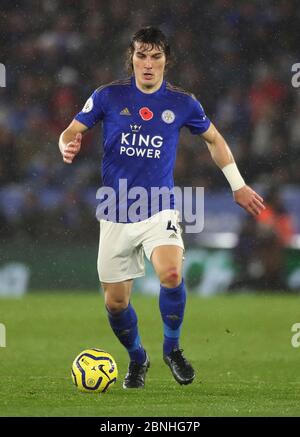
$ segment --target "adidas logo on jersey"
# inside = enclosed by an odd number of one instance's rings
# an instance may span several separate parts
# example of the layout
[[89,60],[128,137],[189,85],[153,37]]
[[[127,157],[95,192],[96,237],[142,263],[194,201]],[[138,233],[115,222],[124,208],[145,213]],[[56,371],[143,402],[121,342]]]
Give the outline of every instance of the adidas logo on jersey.
[[169,238],[173,238],[174,240],[174,238],[178,239],[177,235],[174,233],[170,235]]
[[130,116],[131,114],[128,108],[127,107],[125,108],[121,111],[120,110],[120,115],[125,115]]

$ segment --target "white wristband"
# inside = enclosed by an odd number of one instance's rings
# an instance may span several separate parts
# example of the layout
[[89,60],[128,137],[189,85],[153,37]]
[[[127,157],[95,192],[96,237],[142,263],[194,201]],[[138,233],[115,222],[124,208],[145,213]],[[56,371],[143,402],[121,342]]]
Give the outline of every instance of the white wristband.
[[245,182],[240,173],[237,167],[236,163],[231,163],[222,168],[222,172],[223,172],[231,187],[232,191],[235,191],[245,186]]

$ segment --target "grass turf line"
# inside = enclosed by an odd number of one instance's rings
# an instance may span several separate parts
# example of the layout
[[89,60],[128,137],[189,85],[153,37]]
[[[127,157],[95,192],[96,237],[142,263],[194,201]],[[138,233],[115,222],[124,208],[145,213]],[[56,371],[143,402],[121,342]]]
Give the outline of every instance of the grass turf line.
[[[132,301],[138,313],[141,337],[151,359],[151,365],[144,390],[122,390],[122,382],[128,366],[127,353],[115,338],[108,324],[101,295],[93,293],[81,293],[71,294],[52,292],[31,294],[20,300],[0,299],[0,322],[6,324],[7,348],[0,348],[0,416],[100,416],[104,417],[125,416],[167,417],[174,416],[198,417],[203,416],[299,416],[300,386],[299,364],[300,348],[291,347],[291,326],[300,320],[298,308],[299,298],[295,296],[253,296],[243,295],[214,297],[205,299],[190,295],[188,299],[185,320],[182,332],[182,346],[195,368],[197,375],[194,383],[188,386],[180,386],[174,380],[169,370],[162,360],[162,329],[157,298],[134,294]],[[86,394],[78,392],[72,382],[70,374],[71,363],[77,354],[87,347],[102,348],[111,353],[117,361],[119,376],[118,382],[105,394]]]

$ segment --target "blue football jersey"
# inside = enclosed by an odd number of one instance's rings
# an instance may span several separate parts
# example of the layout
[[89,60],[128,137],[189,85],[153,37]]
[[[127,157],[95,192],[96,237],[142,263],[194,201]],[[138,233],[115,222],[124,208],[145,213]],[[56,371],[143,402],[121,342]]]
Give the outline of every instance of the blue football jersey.
[[[153,206],[153,197],[158,197],[155,190],[165,187],[171,191],[174,186],[173,175],[180,129],[185,126],[194,134],[201,134],[208,129],[210,122],[198,100],[191,94],[170,84],[164,80],[160,88],[155,92],[150,94],[144,93],[136,87],[134,75],[130,78],[113,82],[107,85],[102,86],[93,92],[82,109],[74,118],[90,128],[101,120],[103,124],[103,144],[104,150],[102,164],[102,174],[103,186],[113,190],[115,194],[110,200],[115,202],[115,214],[109,216],[109,220],[120,222],[131,222],[129,211],[137,205],[140,193],[147,193],[147,205],[140,205],[140,220],[144,220],[162,209],[174,209],[174,197],[170,195],[170,205],[165,205],[160,198],[155,200]],[[100,200],[107,201],[107,197]]]

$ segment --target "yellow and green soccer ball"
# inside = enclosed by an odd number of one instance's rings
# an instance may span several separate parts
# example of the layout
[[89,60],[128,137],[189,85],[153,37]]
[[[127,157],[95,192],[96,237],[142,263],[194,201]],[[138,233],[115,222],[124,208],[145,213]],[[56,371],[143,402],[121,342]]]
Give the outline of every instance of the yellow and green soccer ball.
[[91,348],[83,351],[76,357],[72,365],[72,378],[75,385],[80,391],[87,392],[105,392],[116,382],[118,375],[117,365],[113,357],[108,353],[99,349]]

